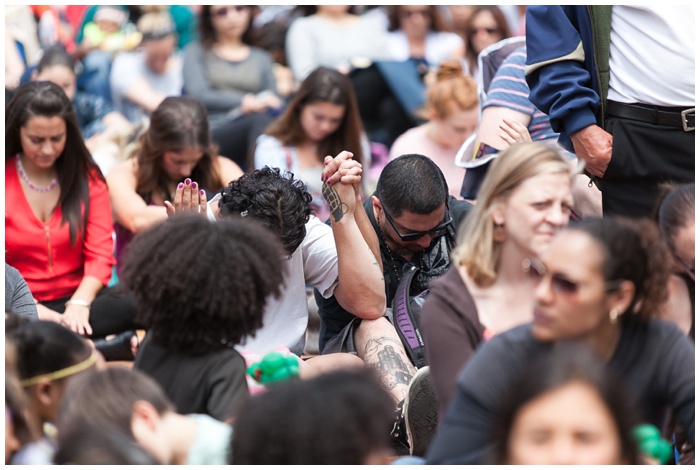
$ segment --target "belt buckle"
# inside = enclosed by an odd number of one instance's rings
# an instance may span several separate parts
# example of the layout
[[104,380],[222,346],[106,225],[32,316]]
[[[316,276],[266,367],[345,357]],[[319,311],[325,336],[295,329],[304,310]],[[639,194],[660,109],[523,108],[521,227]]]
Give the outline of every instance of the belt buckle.
[[695,113],[695,108],[691,108],[693,109],[687,109],[682,111],[681,113],[681,117],[683,129],[686,132],[694,131],[695,128],[694,125],[692,127],[688,125],[688,115],[692,114],[693,118]]

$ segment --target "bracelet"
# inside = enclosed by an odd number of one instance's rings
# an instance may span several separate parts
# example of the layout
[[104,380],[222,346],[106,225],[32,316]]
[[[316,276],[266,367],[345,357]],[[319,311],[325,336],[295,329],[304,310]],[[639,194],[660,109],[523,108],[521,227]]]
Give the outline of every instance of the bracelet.
[[81,306],[86,308],[89,310],[91,306],[91,304],[84,300],[78,299],[71,299],[65,303],[65,307],[68,307],[72,305]]

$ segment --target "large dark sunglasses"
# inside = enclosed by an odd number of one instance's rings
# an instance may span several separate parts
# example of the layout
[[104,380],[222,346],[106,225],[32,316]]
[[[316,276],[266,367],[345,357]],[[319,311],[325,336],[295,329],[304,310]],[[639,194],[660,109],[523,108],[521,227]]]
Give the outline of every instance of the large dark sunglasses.
[[411,232],[404,234],[401,233],[386,210],[384,205],[382,203],[382,207],[387,220],[400,239],[405,242],[417,240],[427,235],[434,237],[442,235],[453,221],[449,211],[449,207],[446,201],[445,217],[448,219],[435,227],[427,231],[415,232]]
[[[545,266],[536,258],[525,258],[522,263],[522,268],[535,285],[539,285],[543,280],[547,276],[551,277],[551,284],[552,290],[556,293],[566,295],[572,295],[578,292],[580,286],[578,282],[570,280],[561,274],[557,273],[548,273]],[[604,285],[607,293],[615,290],[621,285],[622,280],[615,280],[611,281],[606,281]]]

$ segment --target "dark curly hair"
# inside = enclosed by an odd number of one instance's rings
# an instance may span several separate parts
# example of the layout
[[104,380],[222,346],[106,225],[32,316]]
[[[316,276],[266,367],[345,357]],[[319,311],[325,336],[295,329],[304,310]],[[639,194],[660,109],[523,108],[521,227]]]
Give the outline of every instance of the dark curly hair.
[[582,383],[594,389],[613,419],[620,442],[620,458],[628,464],[638,464],[639,460],[636,443],[633,437],[633,428],[640,423],[638,410],[632,403],[621,379],[603,364],[598,356],[586,347],[568,344],[557,349],[556,353],[548,351],[537,356],[526,368],[521,371],[499,406],[499,414],[494,423],[492,430],[492,438],[495,445],[492,453],[483,464],[508,464],[510,438],[518,414],[526,405],[550,392],[572,383]]
[[635,292],[629,307],[624,313],[623,320],[631,313],[643,320],[656,316],[668,293],[667,287],[671,264],[668,250],[660,235],[657,226],[650,220],[645,219],[631,220],[620,217],[616,218],[605,217],[585,219],[573,222],[566,230],[574,230],[583,232],[595,240],[603,251],[602,275],[606,281],[629,280],[634,284]]
[[287,254],[291,255],[298,247],[306,235],[306,225],[312,212],[311,207],[312,196],[307,190],[307,185],[300,180],[295,179],[293,174],[289,172],[282,173],[279,168],[272,168],[265,166],[229,183],[228,187],[221,191],[221,198],[219,202],[219,217],[224,218],[234,215],[249,217],[278,235]]
[[310,380],[286,382],[252,398],[246,407],[236,419],[236,428],[243,431],[233,433],[232,438],[230,463],[238,465],[360,465],[365,463],[368,456],[377,451],[390,450],[389,432],[393,419],[394,402],[380,384],[371,370],[361,369],[354,371],[339,371],[323,374]]
[[137,235],[126,253],[122,276],[125,287],[133,292],[138,310],[137,320],[148,328],[155,342],[166,348],[187,354],[200,355],[238,344],[247,336],[253,336],[262,325],[263,314],[269,296],[279,297],[285,271],[282,249],[273,234],[258,225],[238,218],[212,223],[201,216],[179,215]]

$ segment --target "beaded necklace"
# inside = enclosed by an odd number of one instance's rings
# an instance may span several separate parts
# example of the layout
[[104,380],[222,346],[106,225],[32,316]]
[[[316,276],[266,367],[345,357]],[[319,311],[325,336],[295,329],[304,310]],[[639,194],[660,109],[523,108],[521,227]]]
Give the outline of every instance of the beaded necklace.
[[50,182],[47,186],[37,186],[30,180],[23,167],[21,161],[19,154],[16,157],[16,165],[18,173],[28,186],[31,189],[37,192],[41,193],[45,193],[49,192],[55,188],[58,183],[56,175]]

